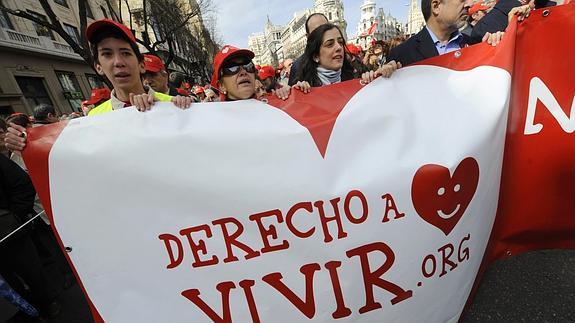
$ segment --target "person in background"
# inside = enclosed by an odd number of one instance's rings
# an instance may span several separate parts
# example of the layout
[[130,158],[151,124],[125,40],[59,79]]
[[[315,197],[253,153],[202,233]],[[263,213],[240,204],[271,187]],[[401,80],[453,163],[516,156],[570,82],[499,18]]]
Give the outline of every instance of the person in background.
[[37,105],[34,109],[34,126],[38,126],[48,124],[54,123],[59,121],[58,115],[55,110],[55,108],[51,105],[45,103]]
[[150,86],[154,91],[172,96],[177,96],[179,94],[175,87],[170,86],[168,81],[169,77],[169,74],[162,60],[157,56],[150,54],[144,54],[144,64],[145,72],[143,75],[143,80],[144,85]]
[[205,88],[204,92],[205,94],[205,98],[203,102],[217,102],[219,101],[218,94],[210,87],[206,88]]
[[266,65],[265,66],[261,66],[261,67],[258,72],[258,78],[261,82],[263,84],[264,88],[267,93],[271,93],[282,86],[276,82],[276,75],[275,70],[272,66]]
[[255,83],[255,95],[257,100],[262,100],[262,101],[267,99],[267,93],[266,89],[264,85],[259,78],[256,78]]
[[555,4],[548,1],[522,0],[499,0],[494,6],[474,27],[471,35],[471,39],[474,43],[480,41],[486,34],[505,31],[509,23],[513,17],[518,16],[518,21],[522,21],[529,16],[531,10],[535,8],[540,8]]
[[356,75],[360,75],[370,70],[368,68],[363,64],[361,56],[362,52],[362,48],[361,47],[351,43],[346,44],[346,52],[349,60],[353,69],[353,74]]
[[172,72],[169,77],[169,81],[170,87],[171,87],[175,88],[178,94],[182,96],[189,96],[190,92],[184,88],[184,81],[185,79],[183,74],[178,72]]
[[377,70],[385,61],[384,53],[388,51],[386,42],[381,41],[374,41],[368,50],[363,59],[363,64],[370,70]]
[[88,115],[89,111],[95,107],[99,105],[105,101],[109,100],[111,96],[111,91],[107,88],[95,88],[97,89],[92,89],[91,93],[91,97],[89,99],[82,102],[81,107],[84,116]]
[[192,88],[192,90],[193,94],[198,98],[199,102],[203,102],[205,99],[205,90],[202,86],[196,85]]
[[[40,315],[46,318],[54,318],[61,312],[61,305],[57,300],[58,290],[53,281],[48,278],[35,245],[28,231],[21,229],[0,244],[0,274],[12,288],[32,305],[40,311]],[[0,237],[4,238],[26,220],[33,211],[34,198],[36,193],[29,177],[26,172],[6,157],[0,154],[0,233]]]
[[286,58],[281,65],[282,66],[279,77],[278,83],[279,83],[283,86],[287,86],[289,82],[289,80],[292,64],[293,66],[293,59],[290,58]]

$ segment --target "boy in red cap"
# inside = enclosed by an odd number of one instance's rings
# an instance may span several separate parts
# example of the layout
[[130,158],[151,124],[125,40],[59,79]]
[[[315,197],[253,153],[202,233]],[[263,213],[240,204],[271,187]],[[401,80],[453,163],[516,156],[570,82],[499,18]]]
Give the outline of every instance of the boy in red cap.
[[[109,19],[102,19],[94,22],[87,27],[86,34],[94,60],[95,68],[99,75],[105,76],[112,84],[114,89],[111,93],[110,99],[97,106],[89,112],[89,116],[105,113],[133,105],[141,111],[149,110],[154,101],[172,102],[180,108],[190,107],[191,99],[184,97],[174,97],[161,93],[156,92],[150,88],[145,88],[140,77],[145,71],[143,55],[139,51],[134,35],[126,26]],[[6,146],[12,150],[22,150],[26,144],[25,128],[14,125],[8,128],[5,140]]]

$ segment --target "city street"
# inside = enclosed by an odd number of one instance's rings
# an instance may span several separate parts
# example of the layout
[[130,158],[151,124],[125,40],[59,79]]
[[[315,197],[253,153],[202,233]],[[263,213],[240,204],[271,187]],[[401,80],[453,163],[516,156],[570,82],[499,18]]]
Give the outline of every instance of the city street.
[[[461,321],[465,323],[476,322],[575,322],[575,313],[573,309],[575,302],[575,250],[544,250],[524,254],[494,263],[486,272],[477,294],[470,308]],[[93,322],[86,302],[78,285],[75,285],[63,292],[60,298],[62,306],[62,312],[57,318],[47,321],[51,323],[84,323]],[[0,322],[32,322],[15,315],[17,311],[4,300],[0,298]]]

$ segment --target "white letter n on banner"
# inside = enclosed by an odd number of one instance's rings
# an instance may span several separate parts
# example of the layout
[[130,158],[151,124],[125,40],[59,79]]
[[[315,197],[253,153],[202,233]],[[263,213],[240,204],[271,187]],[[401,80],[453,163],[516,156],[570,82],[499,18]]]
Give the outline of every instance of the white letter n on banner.
[[534,124],[535,113],[538,100],[540,100],[543,104],[558,122],[561,127],[565,132],[570,133],[575,132],[575,96],[574,96],[569,117],[564,112],[556,99],[548,88],[541,79],[535,77],[531,79],[530,84],[528,106],[524,134],[526,135],[537,134],[543,129],[543,125],[539,123]]

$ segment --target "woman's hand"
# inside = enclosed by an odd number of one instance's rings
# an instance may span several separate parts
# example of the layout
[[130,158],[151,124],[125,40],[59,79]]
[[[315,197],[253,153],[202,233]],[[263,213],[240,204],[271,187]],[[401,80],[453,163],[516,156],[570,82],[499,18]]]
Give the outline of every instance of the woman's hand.
[[284,86],[280,88],[273,91],[276,96],[280,99],[282,100],[286,100],[288,98],[290,94],[291,88],[290,86]]
[[300,81],[293,85],[293,88],[297,89],[303,92],[304,93],[310,93],[311,91],[311,85],[306,81]]
[[4,141],[7,148],[12,151],[21,151],[25,148],[26,144],[26,128],[19,125],[13,124],[15,123],[10,123],[7,129]]
[[377,77],[382,76],[386,78],[389,78],[397,69],[401,68],[401,63],[395,62],[396,61],[392,61],[380,67],[380,68],[375,71],[371,71],[363,73],[362,76],[362,82],[363,84],[367,84],[371,82],[377,78]]

